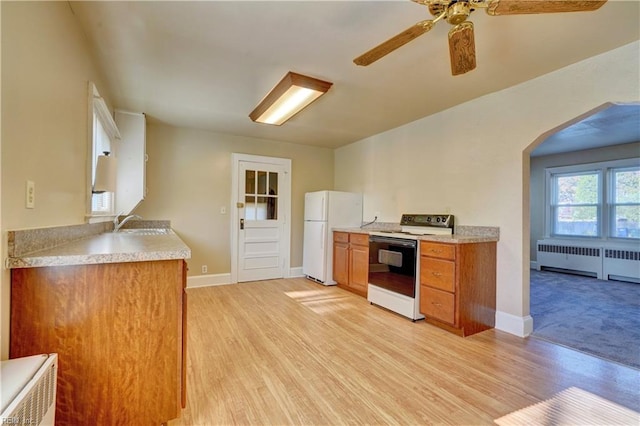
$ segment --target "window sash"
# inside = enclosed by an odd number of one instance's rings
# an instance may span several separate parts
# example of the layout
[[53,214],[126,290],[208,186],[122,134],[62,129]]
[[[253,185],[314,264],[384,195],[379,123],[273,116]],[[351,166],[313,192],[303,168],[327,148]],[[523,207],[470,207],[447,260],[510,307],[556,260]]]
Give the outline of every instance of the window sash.
[[[602,234],[602,209],[601,196],[602,180],[600,171],[591,169],[574,172],[556,173],[551,174],[552,195],[550,204],[551,220],[551,236],[591,238],[599,238]],[[595,177],[596,202],[581,202],[575,199],[580,198],[580,194],[569,194],[570,199],[561,200],[559,195],[563,192],[559,185],[568,178],[579,178],[582,177]],[[578,186],[581,182],[576,182],[573,186]],[[581,188],[575,188],[574,192],[578,192]],[[592,215],[587,213],[593,211]]]
[[[638,201],[624,201],[618,202],[619,199],[628,197],[619,197],[620,188],[618,185],[619,181],[618,176],[631,172],[631,174],[640,174],[640,167],[622,167],[618,168],[612,168],[610,172],[610,189],[611,199],[609,203],[609,224],[611,237],[625,239],[640,239],[640,192],[632,194],[632,199]],[[638,190],[639,184],[635,181],[635,188]],[[631,191],[633,191],[634,182],[631,182]]]

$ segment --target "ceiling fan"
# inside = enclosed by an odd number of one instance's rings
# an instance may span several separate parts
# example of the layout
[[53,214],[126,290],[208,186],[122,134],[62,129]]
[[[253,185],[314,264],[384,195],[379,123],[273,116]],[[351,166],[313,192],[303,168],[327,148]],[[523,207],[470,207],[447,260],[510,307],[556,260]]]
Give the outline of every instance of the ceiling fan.
[[598,10],[607,0],[467,0],[411,0],[417,3],[426,6],[435,19],[424,20],[419,22],[353,60],[356,65],[367,66],[423,34],[431,30],[439,20],[445,20],[452,25],[448,35],[452,74],[457,75],[466,73],[476,68],[476,59],[473,23],[467,20],[472,12],[478,9],[485,9],[488,14],[493,16],[502,15],[550,13],[561,12],[589,11]]

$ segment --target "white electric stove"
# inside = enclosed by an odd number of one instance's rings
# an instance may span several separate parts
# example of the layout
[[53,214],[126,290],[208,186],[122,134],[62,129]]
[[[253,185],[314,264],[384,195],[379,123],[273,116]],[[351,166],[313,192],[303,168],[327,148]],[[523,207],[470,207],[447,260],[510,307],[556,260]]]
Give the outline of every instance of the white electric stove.
[[452,235],[454,226],[454,217],[450,215],[410,214],[403,214],[400,224],[402,228],[398,231],[370,231],[370,238],[369,249],[370,253],[368,295],[369,302],[400,314],[414,321],[424,318],[419,309],[419,284],[418,279],[420,274],[418,237],[425,235]]

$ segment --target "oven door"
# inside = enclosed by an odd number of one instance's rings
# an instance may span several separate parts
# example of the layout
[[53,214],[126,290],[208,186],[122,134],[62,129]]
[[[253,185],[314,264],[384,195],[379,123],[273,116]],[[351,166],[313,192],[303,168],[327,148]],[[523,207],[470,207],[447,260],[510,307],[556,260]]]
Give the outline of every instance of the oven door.
[[416,240],[394,238],[371,235],[369,242],[370,258],[369,265],[369,283],[381,288],[413,298],[415,298],[416,292],[416,266],[417,244]]

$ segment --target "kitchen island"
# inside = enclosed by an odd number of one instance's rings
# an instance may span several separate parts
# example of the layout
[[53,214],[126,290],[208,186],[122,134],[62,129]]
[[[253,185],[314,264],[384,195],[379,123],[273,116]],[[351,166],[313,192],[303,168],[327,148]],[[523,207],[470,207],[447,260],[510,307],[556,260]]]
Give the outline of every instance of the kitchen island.
[[[25,253],[15,252],[6,262],[11,271],[11,314],[10,359],[42,353],[58,353],[59,359],[56,424],[161,424],[178,417],[186,399],[186,261],[191,255],[190,250],[170,228],[123,230],[117,233],[104,232],[65,242],[56,246]],[[16,243],[21,235],[12,235]]]

